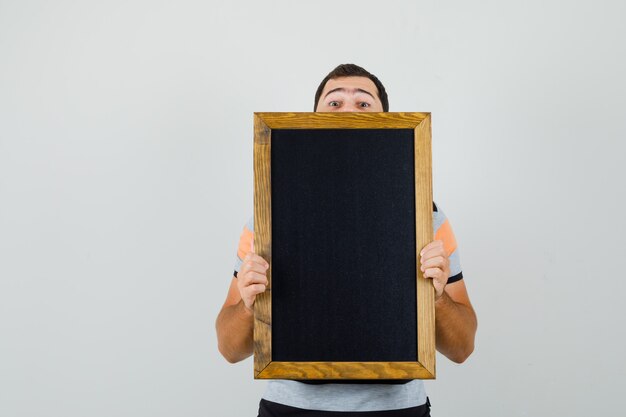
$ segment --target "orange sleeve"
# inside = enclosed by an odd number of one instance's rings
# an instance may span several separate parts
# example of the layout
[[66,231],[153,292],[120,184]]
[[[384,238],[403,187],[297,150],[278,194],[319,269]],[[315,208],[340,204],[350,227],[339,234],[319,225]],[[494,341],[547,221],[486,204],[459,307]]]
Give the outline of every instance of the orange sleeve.
[[253,231],[249,230],[247,226],[245,226],[240,237],[238,249],[237,254],[240,259],[243,260],[247,254],[251,251],[254,237]]
[[435,240],[439,240],[443,241],[444,247],[449,256],[456,250],[457,246],[457,242],[448,219],[446,219],[436,232],[435,235]]

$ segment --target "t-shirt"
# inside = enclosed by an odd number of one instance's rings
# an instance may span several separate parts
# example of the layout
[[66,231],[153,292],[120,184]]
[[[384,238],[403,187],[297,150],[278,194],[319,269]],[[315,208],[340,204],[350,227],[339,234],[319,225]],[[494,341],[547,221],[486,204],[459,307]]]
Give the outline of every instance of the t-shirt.
[[[362,384],[349,382],[313,384],[289,380],[268,380],[267,388],[263,396],[265,400],[303,409],[312,410],[337,411],[378,411],[408,408],[418,406],[426,403],[426,394],[422,380],[412,380],[403,384],[373,383]],[[450,276],[448,280],[448,284],[459,281],[463,278],[456,240],[449,221],[445,215],[437,206],[433,204],[433,218],[434,240],[442,240],[449,256],[450,266]],[[244,227],[239,242],[234,272],[236,278],[244,259],[250,249],[254,236],[254,227],[252,217]]]

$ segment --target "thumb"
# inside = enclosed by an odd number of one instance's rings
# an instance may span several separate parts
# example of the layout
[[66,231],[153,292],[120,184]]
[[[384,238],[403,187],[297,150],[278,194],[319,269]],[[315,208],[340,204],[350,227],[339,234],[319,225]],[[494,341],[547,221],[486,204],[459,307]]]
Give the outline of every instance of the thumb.
[[255,253],[254,244],[254,238],[253,238],[250,243],[250,253]]

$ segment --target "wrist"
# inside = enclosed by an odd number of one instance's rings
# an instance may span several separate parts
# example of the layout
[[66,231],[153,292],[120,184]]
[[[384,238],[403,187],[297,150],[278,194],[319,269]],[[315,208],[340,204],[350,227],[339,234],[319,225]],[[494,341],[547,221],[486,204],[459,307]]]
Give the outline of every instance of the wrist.
[[240,309],[243,315],[247,317],[254,316],[254,311],[252,307],[248,307],[242,298],[240,301]]
[[449,298],[444,289],[438,297],[436,293],[435,296],[435,306],[446,304]]

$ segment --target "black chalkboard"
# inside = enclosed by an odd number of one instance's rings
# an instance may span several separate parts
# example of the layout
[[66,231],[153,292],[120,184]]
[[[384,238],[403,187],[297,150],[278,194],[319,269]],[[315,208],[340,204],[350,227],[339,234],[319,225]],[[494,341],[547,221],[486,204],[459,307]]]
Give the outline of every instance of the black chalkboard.
[[403,380],[417,378],[429,379],[435,376],[434,292],[430,280],[424,279],[417,267],[417,254],[432,238],[431,134],[429,113],[254,113],[255,251],[269,262],[267,289],[256,297],[254,307],[254,377],[306,380]]
[[273,321],[272,344],[272,360],[280,361],[415,361],[417,348],[416,293],[414,141],[412,129],[274,129],[272,133],[271,159],[273,292],[272,313]]

